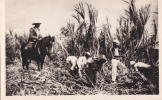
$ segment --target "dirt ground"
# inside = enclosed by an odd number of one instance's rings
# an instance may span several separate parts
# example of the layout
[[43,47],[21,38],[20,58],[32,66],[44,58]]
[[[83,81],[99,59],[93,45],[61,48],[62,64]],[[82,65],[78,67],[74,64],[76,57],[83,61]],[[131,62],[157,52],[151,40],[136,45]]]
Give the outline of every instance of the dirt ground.
[[[32,62],[29,66],[29,70],[23,70],[22,66],[21,61],[15,61],[15,63],[14,64],[6,65],[6,96],[16,96],[33,95],[37,96],[44,95],[42,96],[57,95],[94,95],[98,94],[117,95],[126,95],[147,94],[158,94],[159,92],[159,87],[147,81],[143,81],[141,77],[135,73],[131,73],[126,76],[121,76],[120,74],[117,78],[117,82],[116,84],[112,84],[110,83],[111,77],[111,67],[108,63],[104,64],[103,69],[102,71],[98,73],[97,84],[96,82],[95,87],[89,87],[87,84],[89,83],[84,74],[83,78],[74,78],[69,72],[69,66],[67,66],[67,64],[63,62],[57,63],[57,61],[49,61],[49,59],[46,59],[44,65],[43,70],[38,72],[38,68],[35,62],[33,60]],[[126,77],[130,79],[131,81],[130,83],[126,83],[125,80]]]

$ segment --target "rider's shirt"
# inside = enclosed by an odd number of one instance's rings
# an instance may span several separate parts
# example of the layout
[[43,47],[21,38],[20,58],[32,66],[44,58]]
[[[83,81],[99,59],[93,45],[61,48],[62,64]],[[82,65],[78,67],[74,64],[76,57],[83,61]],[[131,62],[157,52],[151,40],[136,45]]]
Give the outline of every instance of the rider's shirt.
[[41,34],[40,33],[40,29],[35,27],[31,28],[30,28],[29,41],[33,41],[33,42],[40,38],[42,38]]
[[114,48],[114,56],[119,56],[119,52],[118,48]]
[[112,48],[113,56],[119,56],[119,48],[117,46],[116,48]]

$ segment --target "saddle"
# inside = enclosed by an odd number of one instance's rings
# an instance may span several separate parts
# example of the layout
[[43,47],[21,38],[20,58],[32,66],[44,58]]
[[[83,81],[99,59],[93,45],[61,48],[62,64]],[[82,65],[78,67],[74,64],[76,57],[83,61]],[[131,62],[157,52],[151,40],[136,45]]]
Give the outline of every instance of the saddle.
[[25,50],[28,51],[33,51],[37,46],[38,42],[36,41],[28,41],[25,47]]

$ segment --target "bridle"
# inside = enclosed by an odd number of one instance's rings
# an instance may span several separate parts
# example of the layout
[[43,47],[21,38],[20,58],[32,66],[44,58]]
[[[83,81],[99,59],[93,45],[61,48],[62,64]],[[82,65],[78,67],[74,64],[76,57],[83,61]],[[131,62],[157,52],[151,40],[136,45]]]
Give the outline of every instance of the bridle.
[[[39,43],[39,41],[37,41],[37,46],[50,58],[51,61],[52,59],[52,57],[50,55],[55,53],[49,53],[46,48],[49,46],[46,46],[45,49],[43,48],[42,47]],[[52,43],[54,42],[53,40]],[[50,41],[51,43],[51,40]]]

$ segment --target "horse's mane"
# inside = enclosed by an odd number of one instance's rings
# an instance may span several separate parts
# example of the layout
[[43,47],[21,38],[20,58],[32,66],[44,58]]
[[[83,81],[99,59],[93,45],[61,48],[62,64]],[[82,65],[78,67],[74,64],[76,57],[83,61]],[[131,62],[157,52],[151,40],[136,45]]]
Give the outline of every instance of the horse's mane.
[[38,42],[40,45],[44,45],[44,43],[43,42],[47,39],[51,37],[49,36],[47,36],[45,37],[38,41]]
[[38,42],[41,42],[50,37],[51,36],[47,36],[43,38]]

